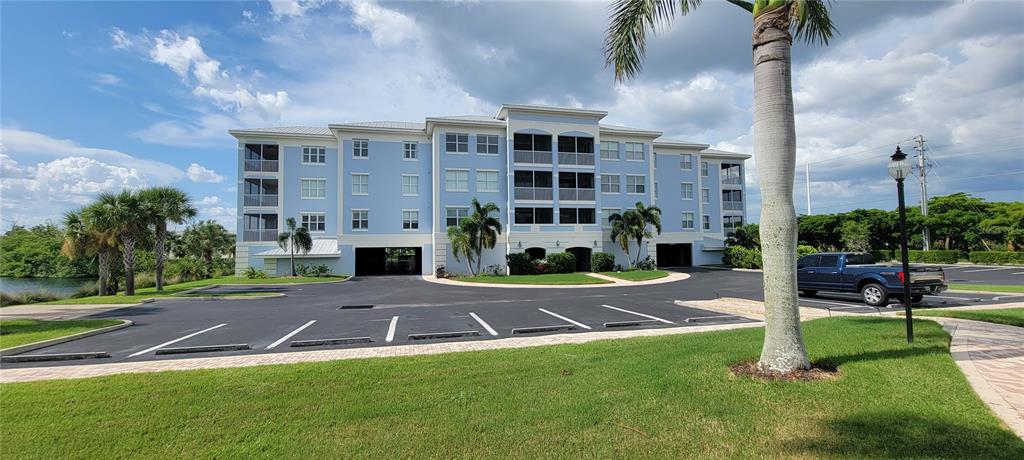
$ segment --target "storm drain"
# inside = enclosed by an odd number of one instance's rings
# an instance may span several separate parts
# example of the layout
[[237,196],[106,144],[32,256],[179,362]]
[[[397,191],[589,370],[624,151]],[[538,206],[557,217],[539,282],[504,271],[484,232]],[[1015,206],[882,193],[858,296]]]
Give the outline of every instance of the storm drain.
[[338,308],[339,310],[358,309],[370,309],[374,307],[374,305],[370,304],[366,304],[368,305],[343,305]]
[[693,317],[686,318],[685,323],[693,323],[705,321],[716,320],[734,319],[738,317],[732,315],[717,315],[713,316],[709,316]]
[[353,337],[349,338],[316,339],[294,341],[290,342],[290,347],[307,347],[316,346],[337,345],[363,343],[371,343],[372,339],[369,337]]
[[250,346],[247,344],[229,344],[225,345],[196,346],[184,347],[161,348],[155,351],[155,355],[179,354],[194,353],[213,352],[249,350]]
[[628,321],[607,322],[603,324],[605,328],[613,328],[626,327],[639,326],[654,323],[661,322],[658,320],[632,320]]
[[58,361],[103,358],[108,358],[111,356],[106,352],[84,352],[80,353],[43,354],[29,355],[17,355],[0,357],[0,362],[5,363],[43,362],[46,361]]
[[572,331],[577,329],[576,325],[566,324],[562,325],[540,326],[512,328],[512,334],[524,334],[550,332],[565,331]]
[[430,333],[408,334],[408,340],[442,339],[447,338],[454,338],[472,336],[478,336],[480,335],[479,331],[473,330],[468,331],[438,332],[434,333]]

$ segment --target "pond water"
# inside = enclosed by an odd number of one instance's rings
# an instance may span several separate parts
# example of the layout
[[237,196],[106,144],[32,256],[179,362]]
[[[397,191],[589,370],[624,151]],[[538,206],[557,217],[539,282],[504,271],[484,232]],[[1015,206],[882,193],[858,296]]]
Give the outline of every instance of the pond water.
[[74,293],[83,285],[87,283],[93,283],[96,281],[86,278],[22,278],[0,277],[0,292],[8,294],[12,294],[29,291],[49,291],[60,296],[68,296]]

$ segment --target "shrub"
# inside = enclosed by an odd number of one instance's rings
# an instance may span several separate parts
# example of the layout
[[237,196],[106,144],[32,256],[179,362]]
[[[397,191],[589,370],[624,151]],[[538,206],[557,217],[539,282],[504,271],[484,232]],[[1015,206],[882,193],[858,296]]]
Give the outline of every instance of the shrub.
[[812,246],[806,245],[798,245],[797,250],[797,256],[802,257],[808,255],[818,253],[817,249]]
[[872,250],[868,252],[872,255],[872,256],[875,261],[879,263],[889,262],[896,259],[895,255],[895,251],[891,250]]
[[528,254],[520,252],[521,253],[510,253],[506,255],[507,264],[512,275],[532,274],[535,263]]
[[909,253],[909,261],[916,263],[928,263],[955,264],[959,259],[960,252],[953,250],[932,250],[928,251],[912,250]]
[[331,268],[325,264],[313,265],[298,264],[296,267],[296,272],[299,276],[310,277],[325,277],[331,275]]
[[483,274],[487,274],[493,276],[498,276],[504,274],[504,267],[496,264],[492,264],[484,268]]
[[543,274],[552,272],[551,267],[549,263],[546,259],[537,259],[531,261],[531,268],[524,274]]
[[136,273],[135,278],[135,288],[138,289],[146,288],[155,287],[156,283],[155,277],[155,273],[147,272],[143,273]]
[[249,279],[263,279],[269,276],[264,272],[249,265],[243,272],[244,276]]
[[738,246],[730,246],[726,248],[723,259],[723,263],[737,268],[758,269],[762,267],[761,251],[757,249],[748,249]]
[[74,292],[70,297],[73,298],[80,298],[94,296],[98,295],[97,283],[93,282],[85,283]]
[[52,292],[48,291],[27,291],[12,294],[0,292],[0,306],[4,306],[26,304],[36,303],[56,300],[60,298],[59,296]]
[[969,261],[978,264],[1024,264],[1024,252],[996,251],[975,251],[969,253]]
[[598,252],[593,254],[591,259],[592,263],[592,272],[605,272],[613,270],[615,263],[615,258],[613,254],[605,252]]
[[184,257],[169,261],[164,275],[171,276],[175,276],[179,277],[184,281],[191,281],[201,279],[205,273],[205,267],[202,261],[193,257]]
[[650,256],[646,256],[645,258],[640,260],[633,268],[633,270],[638,271],[651,271],[656,269],[656,263]]
[[571,273],[575,271],[576,265],[576,257],[571,253],[564,252],[562,253],[557,253],[549,254],[546,258],[547,263],[550,265],[550,271],[554,273]]

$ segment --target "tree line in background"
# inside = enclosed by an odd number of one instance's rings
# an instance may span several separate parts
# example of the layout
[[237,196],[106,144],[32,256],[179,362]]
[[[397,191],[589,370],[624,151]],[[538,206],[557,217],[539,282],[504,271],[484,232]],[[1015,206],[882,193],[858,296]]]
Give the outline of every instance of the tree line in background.
[[[61,225],[43,224],[28,228],[16,225],[0,237],[0,275],[18,277],[96,277],[96,294],[103,295],[115,294],[123,285],[126,295],[132,295],[139,284],[150,284],[149,274],[152,273],[152,285],[162,291],[166,274],[178,281],[206,278],[229,272],[233,269],[234,235],[214,221],[194,222],[179,233],[169,231],[169,225],[191,223],[197,212],[186,193],[173,187],[155,187],[134,191],[126,190],[119,193],[102,193],[93,203],[65,214]],[[145,283],[139,283],[135,273],[147,273]]]
[[[912,262],[951,263],[966,259],[979,263],[1019,263],[1024,258],[1019,251],[1024,245],[1024,202],[992,202],[964,193],[929,198],[929,216],[923,216],[918,207],[907,208],[907,220]],[[880,260],[889,260],[899,251],[899,232],[898,210],[859,209],[843,213],[800,216],[798,238],[801,255],[811,250],[872,252]],[[758,268],[760,264],[760,245],[758,224],[748,224],[737,229],[727,242],[725,263],[746,268]],[[930,229],[931,251],[923,252],[923,231],[925,224]]]

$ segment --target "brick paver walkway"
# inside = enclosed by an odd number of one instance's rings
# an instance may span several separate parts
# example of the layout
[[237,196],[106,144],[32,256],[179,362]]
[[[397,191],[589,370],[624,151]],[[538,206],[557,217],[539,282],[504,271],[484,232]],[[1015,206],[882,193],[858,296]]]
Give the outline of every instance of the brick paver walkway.
[[951,354],[979,396],[1017,435],[1024,439],[1024,328],[977,321],[947,318],[930,318],[939,322],[952,335]]

